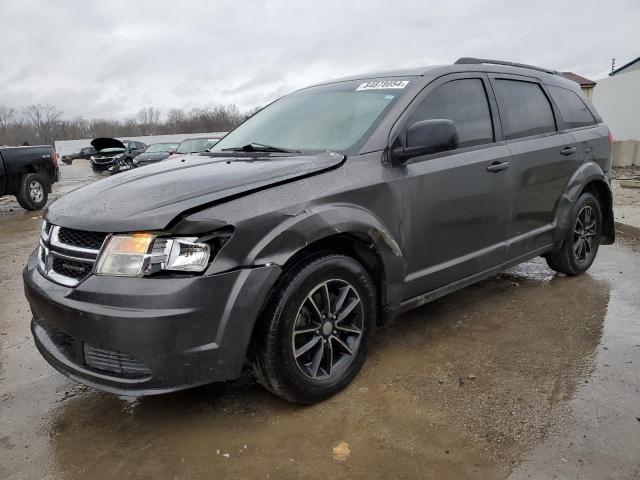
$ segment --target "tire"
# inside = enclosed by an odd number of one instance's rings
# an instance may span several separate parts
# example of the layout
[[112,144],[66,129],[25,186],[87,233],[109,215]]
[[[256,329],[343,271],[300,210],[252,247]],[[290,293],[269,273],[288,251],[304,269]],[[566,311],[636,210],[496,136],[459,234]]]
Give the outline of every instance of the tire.
[[586,192],[581,195],[573,206],[568,230],[560,250],[546,256],[547,265],[554,270],[571,276],[575,276],[583,273],[589,269],[595,259],[600,244],[602,229],[602,216],[600,203],[596,197],[590,193]]
[[[273,393],[289,401],[301,404],[313,404],[328,398],[341,390],[352,381],[363,365],[367,351],[375,332],[377,307],[375,287],[369,275],[362,265],[352,258],[342,255],[325,253],[297,264],[280,279],[265,311],[253,364],[258,381]],[[329,294],[329,311],[325,299],[327,290]]]
[[38,174],[30,173],[22,176],[19,190],[16,194],[16,198],[21,207],[27,210],[37,210],[43,208],[47,202],[48,196],[46,184]]

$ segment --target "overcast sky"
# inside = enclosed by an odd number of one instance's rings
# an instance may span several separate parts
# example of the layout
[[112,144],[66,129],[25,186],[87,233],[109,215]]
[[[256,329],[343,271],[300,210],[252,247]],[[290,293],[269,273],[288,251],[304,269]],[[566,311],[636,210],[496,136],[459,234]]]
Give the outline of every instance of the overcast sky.
[[463,56],[505,59],[576,73],[598,80],[608,74],[613,56],[618,67],[640,55],[640,0],[518,1],[393,0],[379,1],[307,1],[285,0],[254,1],[160,0],[147,1],[85,0],[0,0],[0,105],[18,108],[34,103],[52,103],[66,116],[123,118],[148,105],[164,110],[236,103],[242,110],[262,105],[294,89],[323,80],[351,74],[409,66],[450,63]]

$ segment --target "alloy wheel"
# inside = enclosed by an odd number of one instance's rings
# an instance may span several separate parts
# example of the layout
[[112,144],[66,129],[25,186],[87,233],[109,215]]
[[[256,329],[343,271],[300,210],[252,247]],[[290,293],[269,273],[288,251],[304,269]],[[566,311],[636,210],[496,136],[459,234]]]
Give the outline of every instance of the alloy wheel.
[[292,352],[298,368],[307,377],[316,380],[325,380],[339,375],[353,362],[361,342],[364,322],[364,310],[362,302],[355,288],[345,280],[333,279],[321,283],[313,288],[303,301],[295,318],[292,335]]
[[596,234],[597,220],[592,207],[585,205],[579,212],[574,230],[574,237],[573,250],[574,256],[577,262],[582,263],[586,262],[589,258],[593,249],[593,244]]

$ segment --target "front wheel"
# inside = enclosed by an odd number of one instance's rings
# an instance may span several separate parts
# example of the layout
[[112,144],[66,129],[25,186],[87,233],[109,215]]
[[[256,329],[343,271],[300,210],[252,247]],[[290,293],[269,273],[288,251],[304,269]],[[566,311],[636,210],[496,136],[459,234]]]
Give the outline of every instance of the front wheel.
[[21,207],[27,210],[35,210],[43,208],[46,204],[48,197],[46,185],[40,176],[34,173],[30,173],[23,176],[20,181],[20,188],[16,195],[17,200]]
[[364,267],[352,258],[343,255],[327,254],[298,265],[282,278],[265,313],[265,325],[254,361],[254,369],[260,382],[272,392],[290,401],[303,404],[312,404],[332,396],[351,382],[363,365],[376,325],[376,296],[374,284]]
[[600,244],[602,228],[602,216],[600,204],[597,198],[590,193],[586,192],[581,195],[573,206],[569,228],[561,249],[551,254],[547,255],[546,260],[550,268],[556,271],[573,276],[581,274],[589,268],[595,259]]

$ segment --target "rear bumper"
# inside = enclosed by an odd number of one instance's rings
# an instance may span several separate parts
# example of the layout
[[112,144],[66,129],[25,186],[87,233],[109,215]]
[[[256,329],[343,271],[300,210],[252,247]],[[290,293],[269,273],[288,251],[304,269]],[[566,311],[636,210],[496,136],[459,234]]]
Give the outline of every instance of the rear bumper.
[[33,254],[23,273],[25,292],[33,313],[32,330],[37,348],[48,362],[60,372],[81,383],[116,394],[141,395],[164,393],[212,382],[235,378],[241,373],[254,324],[270,289],[280,272],[279,267],[260,267],[201,277],[149,278],[123,278],[91,276],[74,289],[52,283],[38,272]]

